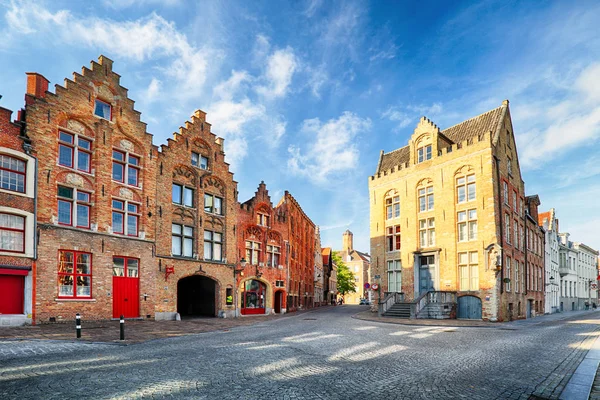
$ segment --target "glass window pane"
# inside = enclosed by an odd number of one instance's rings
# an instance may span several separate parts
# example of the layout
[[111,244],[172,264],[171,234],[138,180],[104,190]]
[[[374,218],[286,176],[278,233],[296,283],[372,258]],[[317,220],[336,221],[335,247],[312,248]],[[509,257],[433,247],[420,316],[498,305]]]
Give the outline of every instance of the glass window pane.
[[464,223],[459,223],[458,226],[459,241],[463,241],[466,240],[466,224]]
[[127,259],[127,276],[130,277],[138,277],[139,265],[139,260],[135,259]]
[[124,210],[124,202],[117,200],[113,200],[112,203],[112,207],[115,209]]
[[73,276],[71,275],[60,275],[59,278],[59,296],[73,296]]
[[90,194],[85,192],[78,191],[77,194],[77,200],[83,202],[89,202],[90,200]]
[[182,204],[182,186],[173,183],[172,188],[172,202],[178,204]]
[[78,147],[79,147],[86,150],[90,150],[91,148],[91,141],[81,138],[79,138],[78,141]]
[[181,237],[179,236],[172,236],[172,254],[175,255],[181,255],[182,248],[181,245]]
[[475,180],[475,175],[469,175],[467,178],[467,182],[474,182]]
[[77,273],[86,275],[91,273],[90,266],[90,254],[80,253],[77,256]]
[[89,227],[89,213],[90,209],[89,206],[83,205],[77,205],[77,226],[82,227]]
[[123,218],[123,214],[117,212],[113,212],[112,215],[112,224],[113,232],[118,233],[124,233],[123,228],[124,221]]
[[207,240],[212,240],[212,232],[207,230],[205,230],[204,233],[204,239]]
[[111,106],[108,104],[96,99],[95,102],[95,108],[94,113],[95,115],[105,119],[110,120],[111,118]]
[[129,155],[128,161],[130,165],[138,166],[139,164],[139,158],[135,156],[131,155]]
[[204,197],[204,211],[207,212],[212,212],[213,208],[213,197],[210,195],[205,194]]
[[65,146],[61,144],[60,146],[59,144],[59,164],[62,165],[70,167],[74,166],[73,165],[73,149],[67,146]]
[[477,264],[478,262],[478,252],[470,252],[470,263],[473,264]]
[[465,201],[466,199],[465,187],[464,186],[460,186],[458,187],[457,188],[457,199],[458,203],[461,203]]
[[113,151],[113,159],[120,161],[125,161],[125,154],[121,152],[114,150]]
[[129,185],[138,186],[138,178],[139,170],[133,167],[128,167],[128,183]]
[[184,235],[187,236],[193,236],[193,228],[191,227],[185,226],[184,229]]
[[59,223],[64,224],[70,225],[71,223],[71,202],[60,200],[58,200],[58,219]]
[[428,195],[428,210],[432,210],[434,207],[434,196],[432,195]]
[[184,205],[191,207],[193,206],[193,189],[192,189],[185,187],[184,190]]
[[[215,231],[214,236],[214,241],[217,242],[221,242],[222,236],[222,234],[220,233],[216,233]],[[260,244],[256,243],[258,245],[255,247],[260,248]]]
[[214,200],[214,213],[221,215],[222,215],[222,210],[221,206],[222,202],[222,199],[218,197],[215,197]]
[[138,234],[138,216],[128,215],[127,220],[127,234],[131,236],[137,236]]
[[460,222],[465,221],[466,217],[466,212],[462,211],[463,212],[458,212],[458,221]]
[[184,241],[183,255],[187,257],[192,257],[193,253],[193,240],[189,238],[185,238]]
[[172,224],[172,233],[177,234],[181,234],[182,230],[182,226],[178,224]]
[[471,200],[475,200],[476,194],[476,185],[473,183],[471,183],[467,185],[468,191],[468,200],[471,201]]
[[472,220],[477,219],[477,213],[476,209],[473,209],[468,211],[469,215],[469,220]]
[[134,213],[138,213],[138,205],[133,203],[129,203],[128,202],[127,207],[128,212]]
[[212,260],[212,243],[208,242],[204,242],[204,259],[210,260],[211,258]]
[[199,166],[199,154],[194,152],[192,152],[191,155],[191,164],[194,166]]
[[113,257],[113,276],[124,276],[124,271],[125,259],[121,257]]
[[58,196],[61,197],[71,199],[73,199],[73,190],[74,189],[61,186],[58,186]]
[[122,182],[124,181],[124,167],[123,165],[116,162],[113,162],[113,179],[117,181]]
[[459,264],[467,264],[467,259],[468,261],[467,254],[468,253],[460,253],[458,254],[459,258]]
[[91,277],[87,276],[78,276],[77,279],[77,296],[90,296],[91,294]]
[[63,132],[59,132],[59,140],[65,142],[72,144],[74,143],[74,136],[70,134]]
[[201,159],[200,166],[201,168],[206,170],[208,167],[208,158],[202,156]]

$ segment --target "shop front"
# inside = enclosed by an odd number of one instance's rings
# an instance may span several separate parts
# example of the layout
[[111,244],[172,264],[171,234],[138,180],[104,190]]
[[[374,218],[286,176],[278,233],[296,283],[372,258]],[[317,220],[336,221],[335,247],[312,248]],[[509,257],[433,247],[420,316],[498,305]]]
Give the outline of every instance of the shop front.
[[257,280],[249,280],[244,283],[242,295],[241,314],[244,315],[249,315],[266,314],[267,288],[265,284]]

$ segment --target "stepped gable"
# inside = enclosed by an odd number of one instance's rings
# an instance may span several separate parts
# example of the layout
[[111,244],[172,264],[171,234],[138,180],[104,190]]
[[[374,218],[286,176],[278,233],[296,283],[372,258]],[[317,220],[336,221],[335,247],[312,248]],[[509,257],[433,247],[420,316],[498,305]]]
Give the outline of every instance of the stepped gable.
[[[503,105],[480,115],[469,119],[446,129],[440,132],[441,136],[451,143],[460,143],[476,137],[481,137],[486,133],[491,132],[495,132],[498,125],[502,118],[502,112],[506,105]],[[379,173],[409,163],[410,157],[410,146],[407,145],[391,152],[382,154],[377,171]]]

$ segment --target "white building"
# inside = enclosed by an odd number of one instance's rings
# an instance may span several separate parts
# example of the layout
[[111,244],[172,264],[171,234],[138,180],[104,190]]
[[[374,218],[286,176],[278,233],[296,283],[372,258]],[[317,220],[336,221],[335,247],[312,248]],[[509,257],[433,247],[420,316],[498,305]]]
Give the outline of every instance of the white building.
[[558,227],[558,221],[555,214],[555,209],[553,208],[547,212],[539,214],[539,224],[545,229],[545,256],[544,260],[545,264],[545,308],[544,312],[547,314],[558,312],[560,311],[561,281],[559,270],[559,250]]
[[573,248],[577,250],[577,273],[578,277],[577,282],[578,308],[579,310],[586,309],[586,306],[590,306],[594,303],[598,305],[598,301],[597,290],[593,289],[592,283],[597,283],[598,271],[598,267],[597,263],[599,252],[580,242],[573,242]]
[[321,248],[321,244],[320,231],[319,226],[316,226],[315,233],[315,246],[314,269],[314,305],[317,306],[323,305],[326,300],[326,296],[324,293],[324,282],[323,261]]
[[577,252],[573,247],[573,243],[569,241],[569,233],[559,233],[559,263],[560,285],[560,311],[572,311],[578,309],[577,282]]

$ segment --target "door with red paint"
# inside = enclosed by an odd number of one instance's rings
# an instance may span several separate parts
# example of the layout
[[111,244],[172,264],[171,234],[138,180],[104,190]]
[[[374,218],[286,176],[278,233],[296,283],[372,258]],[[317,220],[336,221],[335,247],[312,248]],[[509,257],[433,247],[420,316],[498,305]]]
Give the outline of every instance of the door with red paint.
[[126,318],[135,318],[139,317],[139,260],[132,258],[116,256],[113,259],[113,318],[118,318],[122,315]]
[[0,275],[0,314],[23,314],[24,310],[23,306],[24,298],[24,276],[16,275]]

